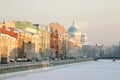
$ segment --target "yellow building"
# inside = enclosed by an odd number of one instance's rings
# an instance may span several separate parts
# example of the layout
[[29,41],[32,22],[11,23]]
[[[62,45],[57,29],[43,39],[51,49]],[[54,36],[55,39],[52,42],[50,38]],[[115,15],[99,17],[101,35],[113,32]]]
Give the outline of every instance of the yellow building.
[[1,45],[0,50],[1,50],[0,53],[0,57],[2,54],[6,54],[7,57],[14,58],[19,58],[17,57],[24,58],[22,57],[31,58],[38,57],[39,54],[41,54],[41,52],[45,54],[46,54],[46,50],[50,48],[50,31],[48,27],[47,26],[39,25],[39,27],[37,27],[33,25],[29,22],[19,21],[21,22],[17,21],[19,22],[5,22],[5,24],[1,24],[0,26],[1,26],[5,25],[7,29],[7,27],[13,27],[15,28],[14,32],[18,34],[16,38],[12,37],[10,37],[8,33],[7,37],[5,34],[0,34],[0,35],[4,35],[6,36],[5,38],[1,36],[0,39],[0,47]]
[[40,42],[40,46],[39,44],[40,50],[40,52],[44,52],[42,53],[46,54],[46,50],[50,48],[50,32],[49,27],[43,25],[39,25],[38,33],[40,36],[40,40],[39,38]]
[[17,47],[16,44],[17,46],[17,42],[16,38],[10,36],[5,34],[1,34],[0,32],[0,60],[2,56],[3,57],[10,58],[15,58],[16,55],[17,57]]
[[38,36],[39,35],[28,32],[19,32],[17,40],[18,56],[18,57],[23,58],[23,57],[28,58],[35,58],[39,52],[38,47],[38,43],[37,45],[38,41]]

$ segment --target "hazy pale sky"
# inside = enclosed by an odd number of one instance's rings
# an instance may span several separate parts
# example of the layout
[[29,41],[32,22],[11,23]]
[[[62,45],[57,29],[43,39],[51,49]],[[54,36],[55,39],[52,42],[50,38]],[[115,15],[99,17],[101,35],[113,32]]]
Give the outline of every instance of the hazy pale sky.
[[106,45],[117,44],[119,40],[120,42],[120,0],[0,0],[0,22],[2,22],[4,18],[6,21],[21,20],[27,20],[33,22],[33,23],[48,24],[52,22],[57,22],[66,27],[67,28],[72,24],[73,20],[77,19],[78,25],[80,25],[81,31],[87,33],[89,42],[93,44],[99,43],[102,44],[108,44]]

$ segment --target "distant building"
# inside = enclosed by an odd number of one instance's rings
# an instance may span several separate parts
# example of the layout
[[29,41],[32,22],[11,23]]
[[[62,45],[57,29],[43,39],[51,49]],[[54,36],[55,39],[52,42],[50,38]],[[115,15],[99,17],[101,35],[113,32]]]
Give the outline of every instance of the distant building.
[[73,21],[73,24],[69,27],[68,31],[69,39],[69,46],[79,46],[79,48],[82,44],[81,43],[81,32],[79,27],[78,26],[76,21]]
[[88,41],[87,34],[82,34],[80,30],[80,27],[78,26],[76,21],[73,21],[73,24],[69,27],[68,31],[69,39],[69,45],[71,46],[75,46],[82,47],[82,45],[87,44],[88,44]]
[[81,37],[81,41],[82,45],[88,45],[88,39],[87,34],[82,34]]

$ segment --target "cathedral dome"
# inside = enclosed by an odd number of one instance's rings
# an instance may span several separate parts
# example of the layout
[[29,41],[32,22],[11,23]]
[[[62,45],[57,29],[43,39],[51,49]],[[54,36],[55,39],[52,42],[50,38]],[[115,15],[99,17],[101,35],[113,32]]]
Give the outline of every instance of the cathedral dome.
[[70,37],[80,37],[81,35],[80,29],[79,26],[78,26],[76,21],[73,21],[73,23],[68,30],[69,36]]
[[80,30],[78,26],[76,21],[73,21],[73,23],[68,30],[69,33],[76,32],[80,32]]

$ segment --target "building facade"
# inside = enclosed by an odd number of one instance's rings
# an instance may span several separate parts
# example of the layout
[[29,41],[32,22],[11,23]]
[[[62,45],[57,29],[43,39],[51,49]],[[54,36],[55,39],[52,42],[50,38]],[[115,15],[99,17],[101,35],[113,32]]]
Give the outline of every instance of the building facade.
[[[2,62],[8,62],[8,59],[11,58],[15,58],[16,55],[17,57],[17,48],[16,44],[17,46],[17,42],[16,38],[9,36],[10,35],[0,33],[0,61]],[[3,60],[4,61],[2,61],[2,60]]]
[[88,39],[87,34],[82,34],[81,37],[81,41],[82,45],[88,45]]
[[14,32],[14,28],[12,27],[13,28],[9,27],[6,27],[5,23],[0,29],[0,45],[1,43],[0,47],[1,51],[0,50],[1,55],[0,53],[1,59],[2,61],[3,59],[3,62],[7,60],[9,58],[15,58],[17,55],[17,36],[18,34]]
[[50,30],[48,26],[43,25],[39,25],[38,27],[39,41],[40,41],[39,44],[39,52],[44,54],[45,56],[46,54],[47,49],[51,48],[50,47]]
[[82,46],[81,39],[81,32],[79,26],[78,26],[76,21],[73,21],[73,24],[69,27],[68,31],[69,37],[69,46],[73,46],[71,47],[76,46],[81,47]]
[[57,23],[52,23],[49,25],[51,29],[51,42],[50,40],[51,44],[51,47],[53,47],[52,45],[54,44],[54,48],[56,53],[57,57],[62,57],[63,55],[63,45],[62,47],[63,40],[67,40],[67,30],[61,25]]
[[87,34],[83,33],[81,33],[80,29],[80,25],[79,27],[76,21],[73,21],[73,24],[69,27],[68,31],[69,37],[69,42],[70,46],[77,46],[82,47],[82,45],[88,45],[88,41]]
[[[10,48],[8,52],[8,50],[3,50],[6,51],[7,56],[8,56],[15,59],[16,58],[33,58],[40,57],[40,56],[42,52],[45,56],[46,55],[46,51],[49,47],[50,49],[50,30],[49,28],[45,26],[41,26],[41,24],[37,29],[36,26],[34,26],[35,28],[32,30],[31,26],[30,29],[29,27],[27,24],[31,25],[31,23],[27,22],[28,23],[24,22],[19,22],[18,21],[17,26],[18,27],[17,29],[15,25],[15,28],[11,27],[7,27],[3,25],[4,26],[0,28],[0,32],[5,35],[8,35],[16,39],[15,46],[16,53],[14,57],[10,55],[12,53],[10,53],[11,51],[14,52],[11,50],[10,52]],[[4,44],[8,44],[6,43],[10,41],[2,40],[7,42],[1,42],[2,45],[2,43]],[[23,29],[22,31],[22,27],[20,30],[19,28],[22,25],[27,25],[23,27]],[[27,30],[24,29],[26,27],[27,26],[28,26],[27,28],[29,28],[30,30],[31,31]],[[9,46],[12,46],[12,44],[9,44]],[[0,53],[4,53],[6,52],[2,52]],[[3,48],[6,49],[8,48]]]

